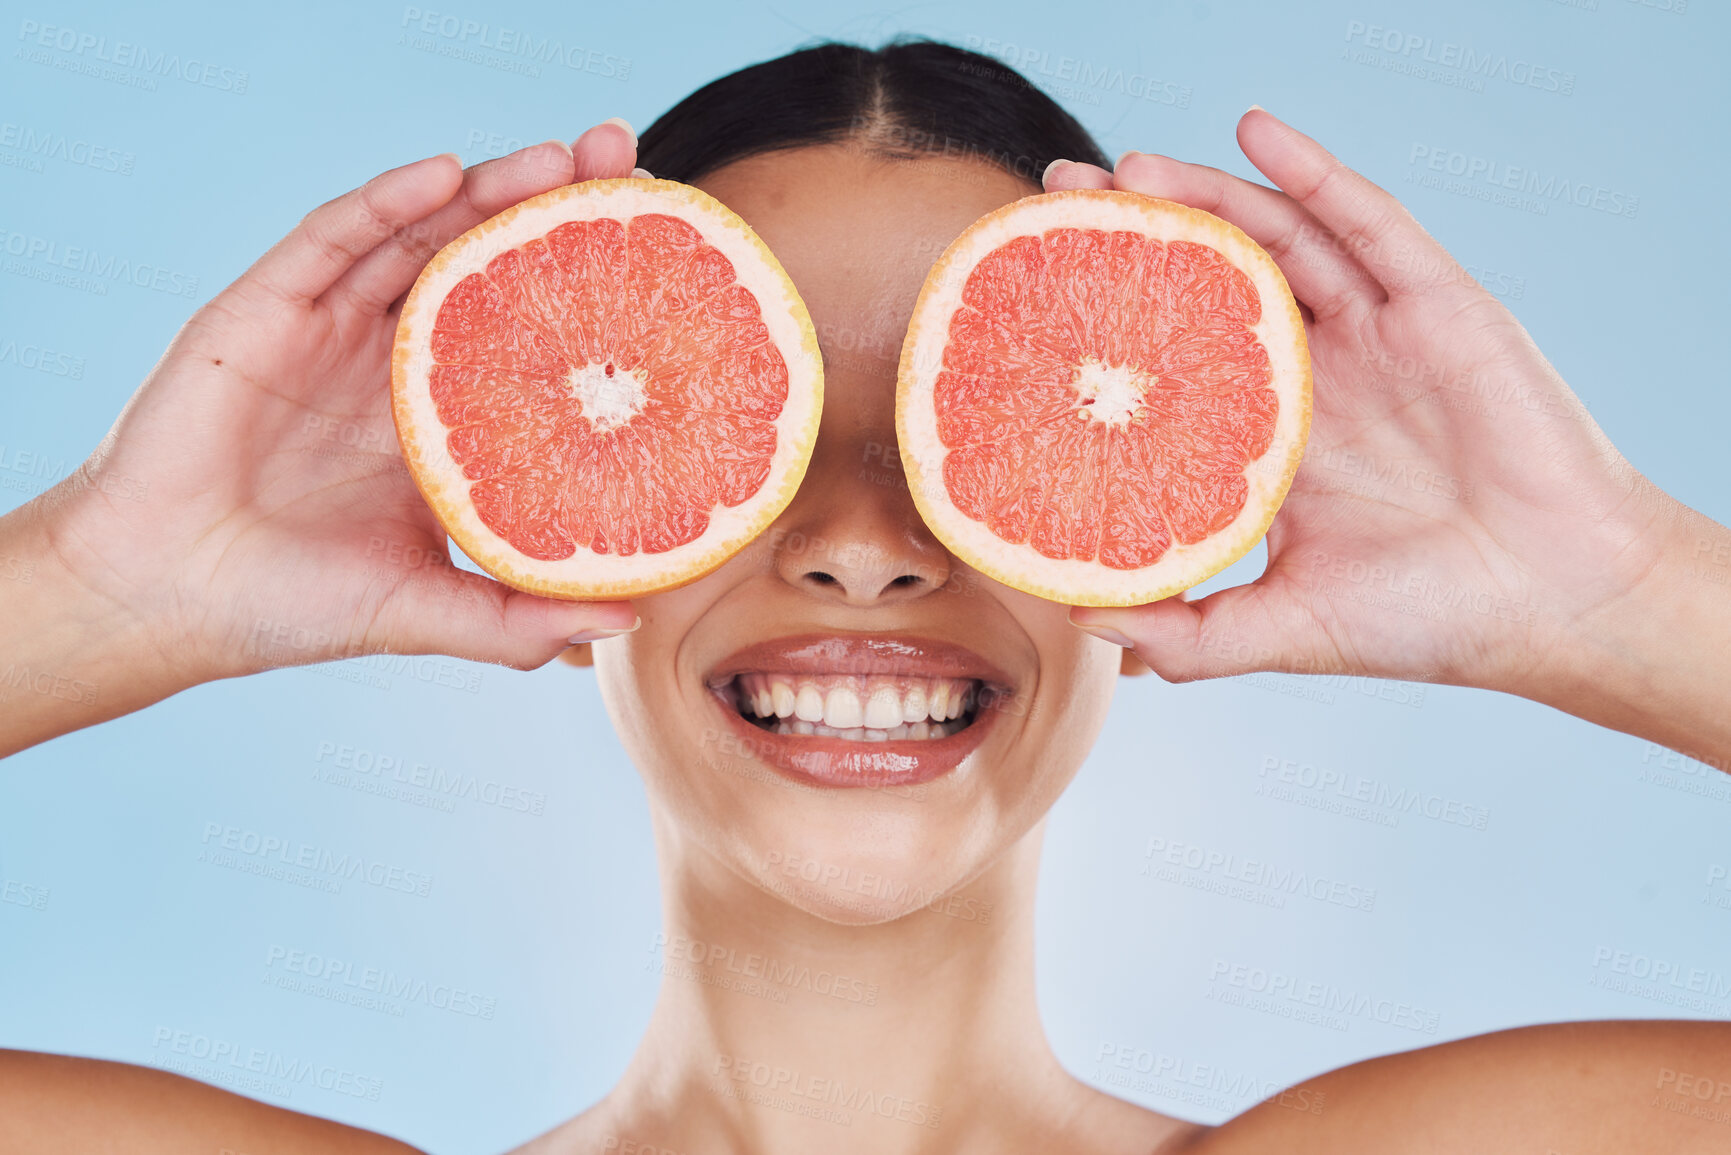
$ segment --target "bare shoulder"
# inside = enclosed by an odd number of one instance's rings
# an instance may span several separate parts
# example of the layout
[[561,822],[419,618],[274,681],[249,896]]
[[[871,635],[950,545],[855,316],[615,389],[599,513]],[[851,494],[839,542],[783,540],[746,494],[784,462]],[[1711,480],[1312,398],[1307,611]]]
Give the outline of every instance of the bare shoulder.
[[1182,1149],[1189,1155],[1245,1155],[1275,1151],[1334,1155],[1508,1151],[1554,1152],[1558,1155],[1663,1152],[1667,1155],[1721,1155],[1731,1148],[1731,1023],[1641,1020],[1556,1024],[1507,1030],[1362,1062],[1314,1078],[1197,1137]]
[[414,1148],[380,1135],[262,1103],[171,1073],[127,1063],[0,1049],[0,1150],[18,1155],[71,1151],[124,1151],[132,1155],[182,1155],[189,1151],[231,1151],[248,1155],[418,1155]]

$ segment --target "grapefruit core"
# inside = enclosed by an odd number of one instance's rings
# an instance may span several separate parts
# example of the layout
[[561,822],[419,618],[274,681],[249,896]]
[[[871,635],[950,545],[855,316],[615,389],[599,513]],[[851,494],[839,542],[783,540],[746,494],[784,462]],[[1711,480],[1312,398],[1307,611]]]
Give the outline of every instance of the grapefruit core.
[[1245,554],[1263,536],[1286,494],[1304,449],[1311,415],[1311,373],[1301,314],[1275,261],[1235,226],[1200,210],[1131,192],[1075,189],[1023,198],[976,221],[937,259],[917,301],[898,367],[897,423],[901,457],[912,496],[928,526],[956,557],[1003,584],[1069,605],[1120,606],[1153,602],[1202,582]]
[[418,487],[453,541],[486,572],[514,588],[571,600],[624,598],[687,583],[719,566],[768,526],[794,496],[813,449],[822,405],[822,366],[811,319],[782,267],[742,219],[699,189],[662,179],[609,179],[564,186],[516,205],[452,241],[425,267],[402,308],[392,359],[392,409],[403,452]]

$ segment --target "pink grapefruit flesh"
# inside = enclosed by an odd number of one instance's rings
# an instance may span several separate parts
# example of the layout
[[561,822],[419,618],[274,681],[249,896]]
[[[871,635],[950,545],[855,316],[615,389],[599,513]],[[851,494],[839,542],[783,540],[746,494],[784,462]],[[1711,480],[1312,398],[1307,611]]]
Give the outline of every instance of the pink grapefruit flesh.
[[913,497],[928,525],[957,557],[1003,584],[1071,605],[1134,605],[1165,598],[1207,579],[1250,550],[1266,531],[1291,483],[1307,437],[1312,403],[1309,359],[1298,307],[1273,260],[1236,227],[1205,212],[1134,193],[1078,189],[1026,198],[983,217],[952,244],[933,267],[916,305],[900,363],[897,408],[899,446]]
[[670,181],[619,178],[571,185],[525,201],[464,234],[436,254],[406,300],[397,331],[392,367],[393,410],[405,457],[421,491],[450,536],[484,571],[515,588],[566,599],[622,598],[685,584],[722,564],[773,521],[797,490],[815,441],[822,401],[822,365],[810,317],[784,270],[745,222],[701,190]]

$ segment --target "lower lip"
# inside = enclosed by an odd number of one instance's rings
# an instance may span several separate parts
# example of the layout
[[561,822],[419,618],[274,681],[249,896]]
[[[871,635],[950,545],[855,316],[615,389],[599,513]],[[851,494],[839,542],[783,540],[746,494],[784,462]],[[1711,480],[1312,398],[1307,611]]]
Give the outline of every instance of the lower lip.
[[866,742],[816,736],[784,735],[760,728],[741,715],[735,707],[718,694],[711,694],[712,701],[726,715],[731,732],[739,738],[739,750],[726,753],[756,758],[796,781],[823,788],[876,788],[924,784],[952,771],[985,740],[996,712],[977,709],[973,723],[944,738]]

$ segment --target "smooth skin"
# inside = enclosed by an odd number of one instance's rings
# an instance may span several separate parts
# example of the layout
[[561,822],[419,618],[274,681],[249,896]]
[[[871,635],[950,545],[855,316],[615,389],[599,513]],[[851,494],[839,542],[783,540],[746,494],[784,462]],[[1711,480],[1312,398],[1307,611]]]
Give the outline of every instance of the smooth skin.
[[[878,988],[873,1006],[796,993],[782,1005],[676,975],[674,951],[649,1032],[616,1090],[526,1151],[588,1151],[646,1143],[677,1151],[1709,1152],[1725,1149],[1725,1124],[1690,1116],[1675,1075],[1731,1080],[1731,1026],[1693,1021],[1572,1024],[1511,1030],[1368,1061],[1320,1077],[1217,1128],[1198,1127],[1121,1101],[1071,1078],[1049,1053],[1033,999],[1032,912],[1041,823],[1101,727],[1114,675],[1145,661],[1171,681],[1268,668],[1429,678],[1519,693],[1726,766],[1731,744],[1712,697],[1731,680],[1731,606],[1701,568],[1731,554],[1731,533],[1659,493],[1617,455],[1520,328],[1392,199],[1265,112],[1239,124],[1244,153],[1283,193],[1161,157],[1127,155],[1115,171],[1056,165],[1047,187],[1118,186],[1185,201],[1232,219],[1272,252],[1309,314],[1318,404],[1308,459],[1270,535],[1270,570],[1251,587],[1130,610],[1066,610],[973,575],[947,556],[874,463],[893,459],[894,358],[926,266],[968,222],[1032,189],[984,163],[946,158],[890,162],[853,147],[823,146],[746,159],[698,182],[753,223],[790,271],[817,324],[832,388],[808,481],[771,532],[702,582],[625,606],[546,603],[437,563],[397,573],[379,562],[375,540],[443,547],[387,437],[375,460],[309,455],[308,413],[388,429],[386,362],[395,304],[437,244],[504,206],[577,177],[625,175],[635,160],[627,131],[599,125],[567,151],[547,145],[462,173],[445,157],[397,170],[323,208],[189,323],[84,474],[0,521],[0,554],[32,558],[38,574],[0,628],[0,650],[98,687],[94,703],[14,697],[0,704],[8,751],[132,710],[202,681],[371,649],[449,653],[534,667],[593,631],[641,628],[570,656],[595,663],[604,700],[648,786],[663,880],[666,934],[858,977]],[[750,640],[807,629],[909,631],[966,641],[1009,670],[1030,708],[1001,718],[975,761],[918,796],[801,790],[718,756],[699,677],[706,664]],[[20,1151],[403,1151],[401,1144],[126,1064],[0,1052],[0,1148]],[[937,1128],[859,1117],[843,1128],[716,1093],[721,1058],[762,1061],[943,1110]],[[1437,622],[1323,588],[1339,558],[1491,595]],[[1349,451],[1474,482],[1470,503],[1429,493],[1344,493],[1324,464]],[[914,895],[789,886],[772,851],[917,881]],[[1489,413],[1450,406],[1457,374],[1481,369],[1510,384],[1471,394]],[[286,647],[259,620],[297,623],[331,641]],[[103,475],[149,479],[146,502],[114,501]],[[1132,644],[1135,657],[1072,628],[1070,618]],[[130,554],[98,545],[125,531]],[[1405,361],[1439,368],[1402,379]]]

